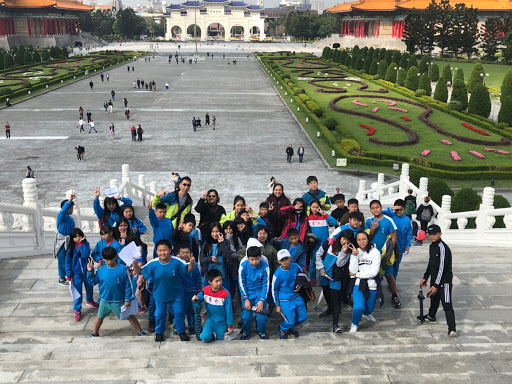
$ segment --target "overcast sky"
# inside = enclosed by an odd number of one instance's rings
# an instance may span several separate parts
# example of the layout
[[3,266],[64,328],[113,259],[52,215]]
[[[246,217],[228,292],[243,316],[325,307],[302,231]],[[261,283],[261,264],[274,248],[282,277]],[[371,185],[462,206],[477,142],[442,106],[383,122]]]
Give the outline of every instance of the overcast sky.
[[[268,8],[278,7],[281,0],[264,0],[264,6]],[[331,7],[335,5],[344,1],[345,0],[318,0],[324,3],[324,7]],[[142,5],[146,3],[139,0],[121,0],[123,5],[125,4],[131,6],[135,7],[138,3]],[[167,0],[167,5],[172,4],[176,4],[185,2],[187,0]],[[257,0],[244,0],[250,4],[256,4]],[[104,0],[99,0],[98,3],[102,3],[106,4],[109,2]],[[310,0],[313,2],[314,0]],[[89,1],[85,1],[86,3]]]

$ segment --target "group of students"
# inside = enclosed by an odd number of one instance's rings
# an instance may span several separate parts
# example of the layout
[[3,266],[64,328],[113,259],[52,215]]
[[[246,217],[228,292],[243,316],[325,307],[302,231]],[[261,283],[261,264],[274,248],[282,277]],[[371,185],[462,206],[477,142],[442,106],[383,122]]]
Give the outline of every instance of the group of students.
[[[112,312],[119,317],[123,304],[126,308],[135,297],[141,314],[148,308],[149,332],[155,332],[155,341],[163,341],[167,318],[172,325],[172,330],[183,341],[191,340],[184,327],[186,319],[188,331],[207,343],[233,334],[233,309],[238,299],[241,304],[240,340],[247,340],[250,336],[254,314],[256,318],[256,330],[260,339],[268,339],[266,327],[269,316],[275,311],[284,318],[279,327],[279,338],[299,337],[296,327],[308,318],[306,303],[312,296],[304,295],[318,280],[327,303],[327,310],[319,314],[322,318],[332,316],[332,332],[343,332],[339,322],[341,303],[353,306],[351,332],[356,332],[362,318],[375,323],[374,311],[378,297],[384,303],[381,279],[386,278],[395,308],[401,307],[396,288],[396,281],[402,257],[408,253],[412,236],[411,220],[405,215],[405,202],[399,198],[392,208],[383,210],[379,200],[373,200],[369,205],[373,216],[365,221],[356,199],[350,199],[346,208],[343,194],[337,194],[331,198],[319,188],[317,177],[311,176],[307,178],[309,190],[291,203],[285,196],[282,184],[273,182],[272,192],[256,214],[240,195],[235,197],[232,211],[228,214],[222,206],[216,189],[205,190],[194,209],[200,216],[198,228],[192,211],[193,201],[190,195],[191,178],[181,177],[179,187],[172,192],[159,191],[147,206],[155,244],[152,260],[148,261],[147,247],[139,238],[147,229],[140,219],[135,217],[131,199],[123,197],[106,197],[101,205],[99,188],[95,190],[94,210],[100,222],[101,239],[92,251],[82,231],[74,226],[72,216],[74,194],[62,203],[58,218],[55,254],[58,259],[60,285],[68,285],[70,280],[81,296],[83,285],[86,290],[86,305],[100,308],[91,338],[97,336],[102,320]],[[430,278],[432,303],[429,315],[417,320],[435,322],[435,314],[441,300],[446,311],[450,333],[456,333],[451,297],[451,255],[448,247],[440,238],[440,228],[434,225],[428,230],[432,241],[431,259],[420,286]],[[122,248],[134,241],[142,254],[127,268],[118,256]],[[81,320],[82,297],[74,301],[75,321]],[[206,322],[204,327],[197,321],[203,302],[206,308]],[[94,302],[92,287],[97,283],[100,289],[100,304]],[[139,335],[144,334],[134,316],[129,321]],[[332,200],[338,207],[329,214]],[[337,227],[330,235],[328,226]],[[99,267],[95,273],[94,262]]]

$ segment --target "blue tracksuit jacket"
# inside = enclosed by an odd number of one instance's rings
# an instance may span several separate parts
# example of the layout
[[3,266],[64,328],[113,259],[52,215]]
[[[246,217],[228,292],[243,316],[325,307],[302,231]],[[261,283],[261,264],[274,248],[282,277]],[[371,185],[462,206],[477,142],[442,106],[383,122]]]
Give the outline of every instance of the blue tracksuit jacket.
[[[104,210],[100,203],[99,199],[94,199],[93,206],[94,211],[100,222],[101,222],[104,212]],[[110,217],[110,219],[107,224],[113,227],[119,218],[118,214],[114,212],[111,212]],[[128,198],[124,197],[119,198],[124,204],[128,204],[132,205],[132,200]]]
[[61,209],[57,217],[57,231],[61,234],[65,236],[70,236],[71,232],[75,227],[75,223],[72,217],[68,213],[71,206],[71,202],[67,201]]
[[169,218],[158,219],[154,211],[155,210],[149,210],[149,215],[150,223],[153,229],[153,242],[155,243],[162,239],[165,239],[171,242],[171,246],[173,243],[171,238],[174,228],[172,222]]
[[244,257],[241,262],[239,268],[239,281],[240,293],[243,300],[248,299],[258,299],[256,300],[266,302],[267,296],[268,294],[270,281],[269,280],[270,272],[268,264],[265,261],[261,260],[257,267],[251,266],[247,257]]
[[87,276],[87,280],[91,286],[99,284],[100,300],[110,303],[121,302],[128,302],[134,299],[133,292],[126,266],[118,264],[117,266],[112,268],[107,266],[98,269],[97,274],[92,271],[88,271]]

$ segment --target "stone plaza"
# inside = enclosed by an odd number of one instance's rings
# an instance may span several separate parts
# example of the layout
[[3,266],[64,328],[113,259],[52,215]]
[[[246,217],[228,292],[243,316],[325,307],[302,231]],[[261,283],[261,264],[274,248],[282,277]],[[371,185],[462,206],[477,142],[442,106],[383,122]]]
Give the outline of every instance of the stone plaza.
[[[351,308],[342,307],[341,319],[345,333],[331,333],[331,318],[321,319],[317,315],[325,309],[325,302],[308,304],[309,319],[300,329],[299,339],[279,340],[277,334],[280,319],[275,313],[268,322],[269,340],[259,340],[254,332],[250,340],[207,344],[194,341],[184,343],[170,334],[164,343],[155,343],[152,337],[136,337],[130,325],[108,317],[100,332],[101,338],[89,338],[96,313],[96,309],[84,307],[82,321],[75,323],[68,288],[57,286],[57,264],[51,255],[0,260],[0,382],[38,383],[42,382],[185,383],[431,383],[439,382],[512,383],[512,266],[508,250],[488,247],[453,246],[454,304],[459,338],[448,338],[443,310],[438,311],[438,324],[418,325],[418,284],[428,263],[428,242],[420,247],[413,247],[403,262],[397,282],[403,308],[393,309],[385,283],[385,305],[375,312],[376,324],[362,323],[358,333],[349,334]],[[350,173],[328,169],[252,56],[250,45],[201,46],[198,64],[168,64],[168,57],[178,46],[166,42],[147,63],[143,59],[133,62],[135,72],[128,72],[125,64],[109,71],[110,81],[101,82],[98,74],[2,110],[3,121],[10,121],[12,139],[0,141],[0,156],[8,165],[0,174],[3,202],[20,204],[22,197],[21,184],[27,164],[35,171],[39,196],[46,206],[57,206],[69,189],[77,190],[77,202],[80,207],[91,207],[95,186],[107,188],[111,178],[121,178],[121,164],[129,164],[132,172],[144,174],[147,182],[156,181],[159,188],[172,189],[171,171],[192,177],[192,197],[196,202],[205,187],[219,190],[222,205],[230,212],[233,197],[240,193],[254,209],[268,194],[267,185],[272,175],[284,184],[286,194],[292,199],[305,193],[307,175],[317,175],[321,188],[332,194],[337,186],[349,198],[354,196],[360,179],[375,180],[375,175]],[[78,109],[81,105],[84,111],[91,110],[98,133],[77,133]],[[302,143],[305,148],[304,164],[286,162],[285,149],[291,142],[295,149]],[[203,123],[206,112],[217,117],[216,131],[204,126],[193,132],[191,118],[200,116]],[[138,78],[157,83],[157,91],[133,89],[132,82]],[[144,130],[143,142],[131,142],[130,126],[141,124]],[[103,103],[114,89],[116,93],[113,114],[104,114]],[[301,50],[301,44],[275,45],[268,46],[270,50]],[[85,162],[77,162],[74,148],[80,144],[86,148]],[[131,119],[126,121],[122,100],[128,98]],[[180,50],[187,57],[195,51],[190,42]],[[123,44],[122,49],[144,49],[142,44]],[[147,330],[147,313],[138,316],[143,329]],[[110,141],[109,126],[115,123],[116,138]],[[241,315],[238,305],[235,309],[235,327]],[[165,90],[165,82],[170,82],[171,90]],[[92,91],[87,83],[94,82]]]

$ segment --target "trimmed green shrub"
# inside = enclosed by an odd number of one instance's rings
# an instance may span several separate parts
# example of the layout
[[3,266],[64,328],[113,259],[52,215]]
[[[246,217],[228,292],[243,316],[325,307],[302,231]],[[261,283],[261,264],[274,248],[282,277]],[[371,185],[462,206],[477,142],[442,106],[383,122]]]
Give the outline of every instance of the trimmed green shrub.
[[500,124],[503,123],[507,124],[507,126],[512,126],[512,95],[506,97],[502,103],[498,116],[498,121]]
[[305,92],[303,88],[294,87],[293,90],[295,96],[299,95],[300,94],[304,94]]
[[[494,198],[493,205],[495,209],[506,208],[512,207],[511,206],[509,202],[504,196],[500,195],[495,195]],[[494,225],[493,228],[504,228],[506,227],[504,221],[504,216],[496,216],[495,218],[496,220]]]
[[41,57],[38,51],[36,49],[33,54],[33,62],[38,64],[39,63],[41,62]]
[[12,68],[14,65],[14,60],[12,56],[12,55],[7,52],[4,56],[4,67],[5,69]]
[[388,66],[388,64],[385,60],[381,60],[379,63],[377,74],[381,79],[385,79],[386,74]]
[[467,91],[472,94],[473,92],[474,87],[478,84],[483,84],[483,79],[481,75],[479,74],[484,73],[484,69],[481,63],[477,62],[473,67],[472,71],[468,80],[466,84],[467,86]]
[[23,61],[24,65],[28,65],[33,63],[33,58],[31,52],[30,53],[27,49],[24,54]]
[[[397,78],[397,74],[398,66],[396,63],[392,62],[391,63],[388,67],[385,76],[385,80],[388,81],[393,84],[396,83]],[[389,53],[391,53],[390,50]]]
[[463,81],[464,83],[464,72],[462,68],[458,68],[455,73],[455,76],[454,83],[456,79],[459,79]]
[[489,117],[491,110],[491,102],[489,93],[487,89],[482,83],[474,85],[468,107],[468,112],[487,118]]
[[[478,193],[471,188],[463,188],[453,195],[451,207],[451,212],[459,212],[474,211],[479,209],[480,204],[482,200]],[[466,227],[467,229],[471,229],[476,228],[475,218],[470,218]],[[458,227],[456,223],[456,220],[452,220],[451,229],[457,229]]]
[[386,52],[387,52],[386,48],[381,48],[379,52],[379,55],[378,60],[380,61],[385,60]]
[[432,92],[431,81],[430,74],[429,76],[426,72],[421,75],[419,83],[418,90],[423,90],[425,91],[425,95],[431,96]]
[[336,128],[337,122],[335,118],[329,117],[331,118],[327,118],[322,121],[323,125],[325,125],[327,128],[328,129],[332,131],[333,130]]
[[436,88],[434,92],[434,99],[440,101],[444,103],[446,103],[448,99],[448,89],[446,83],[446,82],[443,76],[442,75],[437,83]]
[[350,65],[352,60],[352,56],[351,55],[347,55],[345,61],[345,66],[350,67],[351,67]]
[[447,83],[452,83],[452,75],[451,68],[449,64],[448,64],[443,68],[442,72],[441,77],[443,77]]
[[377,59],[373,59],[368,73],[373,76],[377,74],[378,70],[378,65],[379,67],[378,61]]
[[43,49],[42,54],[42,61],[45,62],[50,60],[50,54],[48,50],[49,49]]
[[306,101],[306,107],[314,114],[318,117],[321,117],[323,112],[321,108],[316,102],[312,101]]
[[407,66],[407,70],[408,70],[412,67],[418,67],[418,63],[417,60],[415,56],[411,55],[409,58],[409,60]]
[[305,94],[299,94],[298,96],[300,100],[304,103],[306,101],[310,100],[310,97],[304,93]]
[[414,94],[417,97],[421,97],[426,95],[426,91],[423,89],[420,88],[416,90]]
[[468,106],[468,95],[466,86],[464,82],[464,81],[459,78],[456,78],[453,85],[452,93],[451,97],[451,101],[457,101],[461,103],[462,109],[462,110],[466,110]]
[[363,55],[361,54],[360,53],[357,57],[355,64],[354,69],[359,71],[363,69],[364,61]]
[[419,83],[418,71],[417,67],[413,66],[408,70],[406,79],[405,83],[405,87],[414,92],[418,89]]
[[504,122],[500,122],[496,124],[496,127],[499,129],[504,129],[509,127],[509,124],[508,124]]
[[398,71],[398,74],[396,83],[401,86],[404,86],[405,84],[407,73],[407,72],[404,68],[400,68]]
[[408,64],[408,60],[410,56],[410,54],[406,52],[404,52],[401,56],[401,58],[399,62],[399,66],[402,68],[404,68],[406,70]]
[[24,81],[22,85],[24,88],[28,89],[32,88],[32,84],[29,82],[28,81]]
[[7,87],[4,87],[0,88],[0,95],[3,96],[11,95],[13,92],[11,88]]
[[[453,192],[446,182],[438,178],[429,178],[428,189],[429,197],[441,207],[442,201],[442,195],[448,195],[453,196],[454,194]],[[420,172],[422,176],[420,177],[424,177],[424,172]]]
[[393,50],[392,60],[391,61],[396,63],[400,63],[401,59],[401,55],[400,51],[396,50]]
[[428,72],[429,55],[425,54],[420,61],[418,68],[419,72],[419,73],[423,74]]
[[353,139],[347,138],[348,139],[344,139],[340,140],[340,143],[343,149],[350,154],[356,156],[363,156],[363,153],[361,149],[360,145],[357,141]]
[[364,61],[363,68],[364,73],[369,74],[370,70],[370,67],[372,63],[372,60],[370,56],[367,56]]
[[512,96],[512,69],[507,71],[503,79],[501,87],[501,95],[500,100],[503,104],[505,99],[508,96]]
[[459,112],[463,110],[463,108],[461,102],[453,100],[451,100],[448,105],[448,109],[457,111]]
[[437,64],[435,63],[433,63],[431,67],[430,76],[431,74],[431,79],[433,82],[437,82],[439,78],[439,68]]

